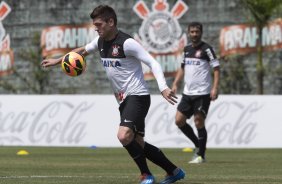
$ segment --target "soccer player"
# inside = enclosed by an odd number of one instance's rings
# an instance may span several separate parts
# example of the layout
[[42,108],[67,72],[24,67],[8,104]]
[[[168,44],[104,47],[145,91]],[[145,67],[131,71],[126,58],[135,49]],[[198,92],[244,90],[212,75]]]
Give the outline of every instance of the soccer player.
[[[120,124],[117,136],[123,146],[135,162],[141,173],[141,184],[151,184],[155,182],[155,179],[148,167],[146,158],[166,171],[167,175],[161,182],[163,184],[172,183],[184,178],[185,172],[170,161],[159,148],[144,141],[145,129],[145,118],[149,109],[150,103],[150,95],[142,72],[141,61],[150,67],[157,81],[159,89],[163,97],[171,104],[175,104],[177,98],[173,92],[167,85],[160,65],[141,45],[130,36],[117,28],[117,18],[114,9],[106,5],[100,5],[94,9],[90,16],[93,21],[93,24],[99,36],[85,46],[72,50],[85,56],[98,50],[101,58],[101,62],[111,83],[116,98],[119,104],[120,118]],[[61,63],[62,57],[55,59],[47,59],[42,61],[42,67],[48,67]]]
[[[188,163],[201,163],[205,162],[205,155],[207,140],[207,132],[205,126],[205,119],[207,115],[211,100],[216,100],[218,96],[219,74],[219,63],[212,47],[203,41],[201,39],[203,31],[202,24],[197,22],[193,22],[188,25],[188,36],[190,39],[191,43],[184,48],[184,58],[181,67],[178,71],[172,86],[172,90],[175,94],[176,92],[180,81],[184,78],[185,83],[181,100],[178,105],[175,120],[175,122],[178,127],[195,145],[194,154],[193,159]],[[197,137],[192,128],[186,121],[186,120],[191,118],[194,114],[194,122],[197,129],[198,137]],[[211,70],[213,67],[213,79],[212,81]]]

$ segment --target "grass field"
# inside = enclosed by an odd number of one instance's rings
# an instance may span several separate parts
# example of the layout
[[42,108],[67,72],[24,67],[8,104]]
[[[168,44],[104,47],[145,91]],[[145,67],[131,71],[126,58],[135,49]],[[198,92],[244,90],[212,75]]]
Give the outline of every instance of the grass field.
[[[0,147],[0,183],[3,184],[90,184],[137,184],[139,179],[139,171],[124,149],[120,148],[102,148],[92,149],[88,148],[28,147]],[[245,184],[282,184],[282,149],[208,149],[207,154],[208,162],[200,165],[186,164],[193,154],[184,152],[180,149],[162,149],[170,159],[185,170],[187,175],[185,179],[178,182],[180,184],[236,184],[240,183]],[[159,182],[164,176],[164,171],[149,162],[149,166]],[[31,154],[23,156],[17,156],[17,151],[22,149],[26,150]]]

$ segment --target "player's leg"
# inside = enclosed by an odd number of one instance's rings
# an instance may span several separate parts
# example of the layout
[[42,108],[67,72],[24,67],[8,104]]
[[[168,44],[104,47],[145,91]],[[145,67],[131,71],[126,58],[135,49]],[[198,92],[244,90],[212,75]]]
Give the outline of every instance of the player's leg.
[[205,156],[207,140],[207,132],[205,126],[205,119],[207,115],[210,103],[210,99],[209,95],[203,95],[195,101],[195,109],[194,120],[196,128],[197,128],[199,140],[199,150],[197,154],[200,156],[193,159],[190,163],[200,163],[205,162]]
[[185,177],[185,172],[181,169],[174,165],[165,155],[160,149],[155,146],[145,142],[144,148],[144,152],[147,158],[155,164],[159,166],[166,171],[167,175],[164,180],[163,180],[159,183],[164,184],[169,183],[173,183]]
[[177,110],[175,118],[175,123],[185,136],[191,140],[195,146],[195,148],[197,148],[199,147],[198,138],[194,132],[193,128],[185,121],[193,115],[193,105],[192,101],[190,97],[186,95],[183,95],[181,100],[177,108]]
[[173,174],[173,171],[177,168],[164,154],[160,149],[155,146],[150,144],[147,142],[146,141],[144,147],[144,151],[146,158],[147,158],[155,164],[159,166],[163,169],[169,174]]
[[140,140],[137,142],[134,137],[135,137],[135,134],[133,130],[129,128],[124,126],[120,126],[119,129],[118,134],[118,138],[119,140],[132,158],[135,162],[139,169],[141,174],[141,184],[146,183],[151,184],[149,183],[154,183],[154,178],[151,173],[149,169],[147,164],[145,155],[143,149],[143,147],[139,144]]
[[[144,139],[143,141],[145,122],[145,117],[148,111],[150,104],[150,98],[149,94],[144,96],[130,96],[126,98],[119,108],[121,117],[121,121],[119,130],[118,134],[118,138],[124,147],[128,152],[137,165],[141,173],[141,184],[149,184],[154,183],[154,178],[149,170],[143,148],[144,146]],[[135,137],[142,137],[138,139]]]
[[178,111],[176,113],[175,119],[175,123],[185,136],[189,138],[193,143],[195,147],[195,148],[199,148],[199,143],[198,138],[194,132],[193,128],[186,122],[187,118],[182,112]]

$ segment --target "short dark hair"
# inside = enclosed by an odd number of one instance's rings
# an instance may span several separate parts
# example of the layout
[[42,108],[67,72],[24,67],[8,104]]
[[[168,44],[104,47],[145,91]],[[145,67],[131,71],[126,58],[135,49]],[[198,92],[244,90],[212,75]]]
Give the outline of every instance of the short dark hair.
[[195,27],[199,28],[202,33],[203,31],[203,25],[199,22],[192,22],[188,25],[188,29],[189,31],[191,27]]
[[117,23],[117,17],[115,12],[113,8],[107,5],[100,5],[95,8],[94,9],[90,15],[91,18],[93,19],[97,18],[101,18],[105,21],[107,22],[108,20],[112,18],[114,20],[114,24],[116,27]]

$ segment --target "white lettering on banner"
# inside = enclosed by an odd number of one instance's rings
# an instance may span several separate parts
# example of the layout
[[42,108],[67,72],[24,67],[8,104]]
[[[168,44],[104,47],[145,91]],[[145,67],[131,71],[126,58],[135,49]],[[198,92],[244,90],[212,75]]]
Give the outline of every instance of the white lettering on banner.
[[277,25],[274,25],[270,27],[264,27],[262,31],[262,39],[263,37],[262,44],[264,46],[271,46],[276,45],[280,43],[282,43],[282,33],[281,26]]
[[[27,132],[27,136],[26,138],[31,144],[39,142],[43,144],[49,144],[55,141],[55,140],[62,144],[79,144],[83,139],[86,133],[87,123],[80,120],[84,113],[90,110],[94,105],[86,102],[82,102],[78,105],[74,105],[68,102],[62,101],[54,101],[44,107],[40,111],[34,112],[22,111],[18,113],[12,112],[5,114],[0,112],[0,144],[28,144],[21,135],[23,132]],[[59,113],[64,113],[64,119],[58,119]],[[1,135],[7,134],[10,136],[1,136]]]
[[45,41],[46,45],[46,51],[49,51],[54,49],[65,48],[75,48],[80,46],[85,45],[93,40],[96,36],[94,29],[89,27],[90,28],[84,27],[86,28],[71,28],[59,29],[54,28],[47,32],[46,33]]
[[[113,95],[34,95],[3,95],[0,99],[0,145],[50,146],[88,146],[93,145],[107,147],[120,147],[121,145],[116,136],[120,120],[118,106]],[[208,133],[208,137],[207,148],[281,148],[282,131],[282,126],[280,112],[282,101],[282,95],[221,95],[219,99],[211,103],[208,115],[206,121],[206,126]],[[177,127],[175,121],[176,106],[173,106],[166,102],[161,95],[151,95],[151,106],[146,119],[146,128],[145,139],[159,147],[193,147],[193,145]],[[198,134],[192,118],[187,121]]]
[[93,25],[87,24],[84,24],[80,25],[70,25],[54,26],[46,28],[42,30],[41,37],[42,57],[51,57],[64,55],[66,53],[75,48],[83,46],[90,42],[97,36],[98,36],[97,32],[94,30]]
[[[214,107],[213,106],[213,110],[209,112],[208,118],[206,120],[206,127],[209,134],[208,141],[212,142],[216,145],[220,145],[224,142],[226,142],[230,145],[238,145],[242,144],[247,145],[255,139],[257,123],[252,121],[252,116],[259,111],[262,107],[255,103],[245,105],[237,103],[229,102],[223,102]],[[186,142],[189,143],[188,139],[183,136],[177,136],[182,134],[176,127],[174,122],[175,114],[170,113],[168,106],[170,105],[165,102],[161,102],[163,103],[156,104],[150,111],[147,118],[147,126],[150,125],[150,129],[146,129],[152,132],[149,132],[160,139],[153,141],[158,144],[166,142],[170,142],[176,145],[179,145]],[[227,119],[235,108],[241,112],[237,117],[239,119]],[[168,136],[158,136],[159,132],[163,132]],[[193,125],[193,118],[189,119],[189,124]]]
[[[248,104],[241,104],[238,102],[222,102],[213,107],[210,111],[208,116],[206,120],[206,124],[209,134],[209,141],[211,141],[218,145],[222,144],[223,142],[227,142],[231,145],[237,144],[236,145],[244,144],[248,145],[250,143],[255,139],[256,135],[256,127],[258,126],[257,122],[253,122],[252,117],[262,109],[262,106],[255,102]],[[239,112],[236,119],[228,119],[233,112]]]
[[257,31],[256,27],[251,27],[253,28],[247,27],[244,29],[239,27],[237,28],[231,29],[225,32],[224,37],[225,42],[224,43],[225,46],[224,47],[226,51],[229,50],[236,48],[254,47],[256,46],[257,38],[258,38]]
[[[221,31],[220,36],[220,45],[221,55],[223,56],[231,54],[244,54],[256,51],[256,47],[258,43],[259,39],[258,31],[257,27],[253,25],[241,24],[243,25],[237,25],[224,27]],[[264,50],[276,50],[282,48],[282,19],[279,18],[271,22],[262,29],[262,45]]]

